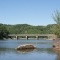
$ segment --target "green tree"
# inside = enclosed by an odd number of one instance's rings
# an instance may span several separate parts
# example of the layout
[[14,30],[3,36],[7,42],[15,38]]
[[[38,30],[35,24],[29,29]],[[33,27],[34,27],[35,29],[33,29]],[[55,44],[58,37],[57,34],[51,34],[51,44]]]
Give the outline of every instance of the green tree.
[[52,25],[42,26],[34,26],[26,24],[19,24],[15,25],[3,25],[6,27],[10,34],[52,34],[51,27],[52,29],[53,23]]
[[0,24],[0,39],[7,38],[8,37],[8,33],[10,32],[8,32],[6,27],[2,24]]
[[57,9],[54,13],[53,18],[56,23],[56,25],[54,27],[54,33],[58,36],[56,37],[60,37],[60,13]]

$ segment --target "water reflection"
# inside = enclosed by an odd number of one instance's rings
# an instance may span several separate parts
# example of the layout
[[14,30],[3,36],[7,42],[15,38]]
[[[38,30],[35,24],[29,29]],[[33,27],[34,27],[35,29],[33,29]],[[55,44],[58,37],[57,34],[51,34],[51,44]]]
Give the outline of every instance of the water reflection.
[[56,60],[60,60],[60,50],[56,50],[54,47],[53,50],[56,54],[57,56]]
[[20,53],[26,53],[34,51],[36,49],[24,49],[22,50],[17,50],[18,53],[22,52]]
[[51,49],[53,48],[40,48],[34,49],[30,49],[18,50],[11,48],[0,48],[0,56],[1,54],[10,53],[16,53],[16,55],[18,51],[19,52],[25,53],[23,52],[27,53],[28,51],[30,53],[31,52],[44,53],[44,52],[50,54],[55,54],[55,52]]
[[37,48],[35,49],[30,49],[18,50],[16,51],[20,53],[20,52],[23,53],[27,53],[28,52],[30,53],[33,52],[31,53],[35,52],[40,53],[44,53],[53,54],[51,55],[55,54],[54,50],[51,48]]
[[57,56],[56,60],[60,60],[60,53],[58,53]]
[[15,49],[4,48],[0,48],[0,55],[2,55],[2,56],[7,53],[15,53],[16,52]]

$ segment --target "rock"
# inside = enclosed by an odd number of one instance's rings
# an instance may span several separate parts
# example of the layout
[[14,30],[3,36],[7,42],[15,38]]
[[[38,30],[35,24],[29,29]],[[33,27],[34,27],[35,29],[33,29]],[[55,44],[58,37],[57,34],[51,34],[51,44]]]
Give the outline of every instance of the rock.
[[54,45],[51,47],[55,47],[55,45]]
[[29,49],[35,49],[35,46],[31,44],[23,44],[25,45],[21,45],[17,47],[17,50]]

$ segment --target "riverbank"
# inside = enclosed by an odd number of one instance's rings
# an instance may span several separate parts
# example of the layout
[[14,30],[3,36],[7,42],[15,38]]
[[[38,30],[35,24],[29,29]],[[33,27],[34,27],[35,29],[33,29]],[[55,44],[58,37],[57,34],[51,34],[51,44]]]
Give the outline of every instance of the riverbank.
[[60,38],[56,38],[58,39],[53,40],[53,49],[57,51],[60,51]]

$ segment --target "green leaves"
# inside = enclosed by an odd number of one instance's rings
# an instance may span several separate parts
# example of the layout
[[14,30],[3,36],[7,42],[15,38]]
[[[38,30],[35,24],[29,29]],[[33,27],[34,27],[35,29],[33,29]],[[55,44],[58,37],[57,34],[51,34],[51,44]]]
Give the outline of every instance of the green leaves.
[[8,25],[6,26],[10,34],[47,34],[52,33],[50,28],[51,28],[52,25],[44,26],[34,26],[26,24],[19,24],[15,25]]
[[8,32],[6,27],[2,24],[0,24],[0,39],[7,38],[9,32]]
[[54,13],[53,18],[56,23],[56,24],[53,29],[54,29],[54,32],[57,36],[58,37],[60,38],[60,13],[57,9]]
[[60,13],[57,9],[54,13],[53,17],[54,21],[58,24],[60,24]]

